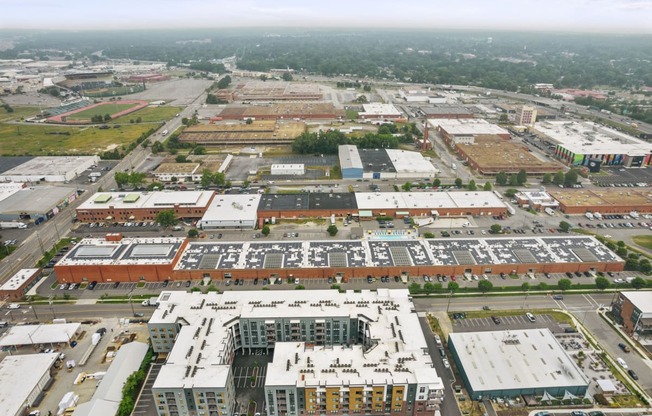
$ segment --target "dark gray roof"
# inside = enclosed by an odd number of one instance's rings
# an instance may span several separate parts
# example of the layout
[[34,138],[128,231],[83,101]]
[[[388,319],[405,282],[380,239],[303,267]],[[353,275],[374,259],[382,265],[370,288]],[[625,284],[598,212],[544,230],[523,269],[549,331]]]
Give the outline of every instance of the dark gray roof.
[[382,149],[359,149],[359,152],[363,167],[364,172],[396,172],[393,164],[385,149],[381,148]]
[[354,193],[312,193],[290,194],[263,194],[258,207],[258,211],[275,210],[296,210],[319,209],[346,209],[357,210],[357,202]]

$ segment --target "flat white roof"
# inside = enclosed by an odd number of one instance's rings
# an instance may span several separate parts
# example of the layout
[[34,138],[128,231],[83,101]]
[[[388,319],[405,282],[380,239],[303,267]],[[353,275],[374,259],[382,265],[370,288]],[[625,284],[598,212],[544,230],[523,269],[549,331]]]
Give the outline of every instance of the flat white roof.
[[118,241],[110,241],[100,238],[85,238],[78,242],[55,266],[68,265],[93,265],[97,264],[110,265],[126,264],[131,265],[143,265],[166,264],[171,263],[184,241],[185,237],[136,237],[134,238],[123,238]]
[[1,414],[10,415],[19,414],[29,396],[36,387],[44,375],[48,373],[59,355],[58,353],[37,353],[35,354],[18,355],[6,356],[0,363],[0,409],[3,409]]
[[435,128],[440,127],[449,134],[454,136],[461,135],[502,135],[509,134],[509,132],[501,127],[490,123],[483,119],[428,119],[428,123]]
[[7,290],[7,291],[19,289],[26,281],[39,271],[39,269],[21,269],[12,276],[0,287],[0,291]]
[[2,176],[31,176],[40,175],[44,176],[55,175],[63,175],[71,171],[77,171],[81,165],[85,169],[95,163],[99,162],[99,156],[41,156],[30,160],[3,173]]
[[305,168],[305,164],[272,164],[271,167],[273,169],[303,169]]
[[425,174],[434,173],[438,171],[432,164],[431,162],[427,160],[418,152],[401,150],[399,149],[386,149],[386,152],[395,168],[397,173],[423,173]]
[[361,113],[364,115],[390,115],[401,116],[402,114],[393,104],[373,103],[363,104],[364,111]]
[[24,325],[12,326],[6,334],[0,340],[0,347],[9,346],[64,343],[69,342],[82,325],[79,323],[67,323],[65,324]]
[[461,333],[450,333],[449,339],[459,359],[470,385],[476,393],[486,390],[497,391],[506,390],[589,385],[589,380],[568,355],[548,328],[515,330]]
[[202,218],[201,222],[222,221],[255,221],[257,218],[257,211],[261,198],[261,194],[216,194]]
[[[291,385],[302,386],[319,385],[318,381],[340,385],[346,379],[352,384],[367,384],[372,380],[385,383],[411,383],[428,384],[434,389],[443,389],[443,383],[433,366],[422,330],[408,291],[404,289],[393,290],[381,288],[376,291],[363,290],[357,293],[351,290],[343,294],[333,290],[297,291],[274,291],[226,292],[222,294],[211,292],[205,294],[173,291],[160,293],[158,306],[149,322],[150,327],[166,323],[186,322],[179,333],[172,349],[152,388],[211,387],[225,386],[230,367],[222,361],[225,347],[228,343],[230,327],[239,319],[289,319],[338,317],[364,320],[370,324],[370,336],[377,345],[363,353],[361,347],[308,348],[304,343],[291,342],[275,344],[274,361],[267,366],[266,385]],[[330,369],[337,358],[351,366],[334,369],[325,379],[321,369]],[[286,371],[287,356],[294,363],[295,353],[299,353],[299,362],[292,365],[290,371]],[[393,373],[376,371],[369,363],[392,369]],[[308,356],[315,372],[313,376],[300,371],[308,368]],[[394,371],[396,366],[401,366],[411,371]],[[189,374],[188,366],[193,367]]]
[[110,207],[117,209],[161,208],[171,208],[178,204],[183,207],[206,207],[211,199],[214,193],[213,191],[154,191],[152,192],[98,192],[83,203],[76,209],[80,211],[98,209],[106,209]]
[[8,183],[0,183],[0,201],[4,200],[5,199],[14,194],[24,187],[23,183],[10,182]]
[[628,299],[630,302],[644,314],[652,314],[652,291],[624,291],[620,293]]
[[536,122],[534,128],[547,136],[555,142],[569,151],[576,154],[588,154],[592,155],[605,154],[624,154],[632,156],[643,156],[652,153],[652,143],[644,141],[610,128],[591,122],[563,121],[546,121]]
[[340,145],[338,149],[338,153],[340,164],[342,169],[352,168],[363,169],[363,165],[361,159],[357,146],[353,145]]
[[374,193],[370,192],[355,193],[357,204],[359,210],[383,209],[431,209],[436,210],[440,208],[487,208],[488,210],[494,208],[504,208],[505,204],[493,192],[485,191],[437,192],[433,190],[424,192],[378,192]]

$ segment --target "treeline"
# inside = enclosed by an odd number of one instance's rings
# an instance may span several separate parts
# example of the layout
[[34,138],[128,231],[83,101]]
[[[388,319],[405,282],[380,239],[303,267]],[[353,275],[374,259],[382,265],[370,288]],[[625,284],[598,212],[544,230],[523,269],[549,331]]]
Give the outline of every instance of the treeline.
[[295,153],[304,154],[337,154],[339,145],[356,145],[357,147],[366,149],[373,148],[388,148],[393,149],[398,148],[400,143],[413,143],[412,135],[408,133],[398,137],[387,134],[378,134],[370,133],[358,138],[352,137],[348,137],[339,130],[328,130],[330,131],[317,133],[303,132],[292,144],[292,149]]

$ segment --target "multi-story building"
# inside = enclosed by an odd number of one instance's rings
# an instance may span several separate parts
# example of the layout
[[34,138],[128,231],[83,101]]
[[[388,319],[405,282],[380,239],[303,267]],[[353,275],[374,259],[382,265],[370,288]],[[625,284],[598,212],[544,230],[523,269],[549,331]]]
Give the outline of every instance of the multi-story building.
[[526,126],[533,126],[536,121],[537,117],[537,108],[530,106],[524,106],[526,105],[518,107],[516,114],[515,121],[517,125]]
[[612,305],[612,314],[619,322],[622,326],[624,331],[631,336],[643,337],[649,337],[652,333],[652,292],[626,291],[619,293]]
[[152,388],[159,415],[203,414],[211,416],[229,416],[237,412],[233,372],[231,368],[236,352],[262,348],[273,352],[273,360],[267,367],[264,389],[266,413],[270,416],[317,414],[368,414],[433,415],[443,401],[443,383],[433,366],[431,357],[408,291],[381,289],[375,292],[369,291],[340,293],[333,291],[292,291],[207,293],[163,292],[159,298],[159,305],[148,324],[153,347],[156,352],[169,354]]

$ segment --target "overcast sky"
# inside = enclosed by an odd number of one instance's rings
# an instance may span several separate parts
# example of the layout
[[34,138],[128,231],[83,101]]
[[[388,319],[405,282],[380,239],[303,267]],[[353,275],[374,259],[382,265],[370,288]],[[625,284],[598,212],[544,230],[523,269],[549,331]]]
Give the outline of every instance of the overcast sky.
[[79,29],[170,28],[204,27],[208,28],[261,26],[268,27],[370,27],[492,29],[519,30],[560,30],[602,32],[652,33],[652,0],[394,0],[198,0],[0,0],[0,28]]

